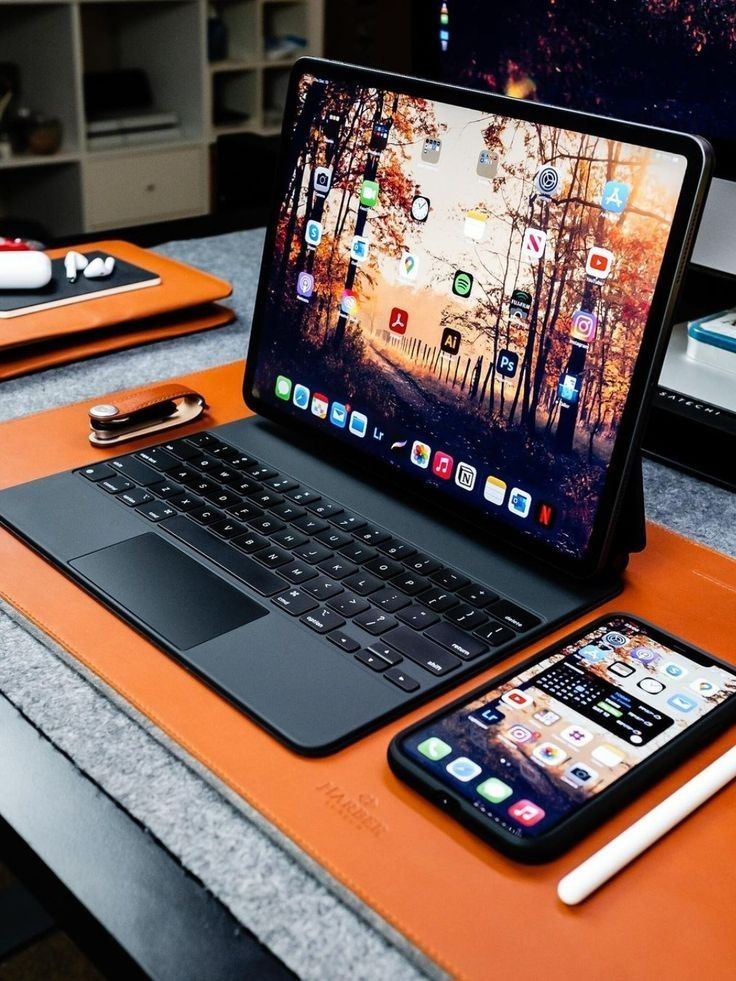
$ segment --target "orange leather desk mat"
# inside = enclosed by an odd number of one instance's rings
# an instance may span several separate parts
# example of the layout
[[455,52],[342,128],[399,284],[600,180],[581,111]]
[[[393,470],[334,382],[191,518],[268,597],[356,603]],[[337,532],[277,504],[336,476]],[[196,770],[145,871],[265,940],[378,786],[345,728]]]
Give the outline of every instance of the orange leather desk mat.
[[[77,247],[79,251],[100,250],[157,273],[162,281],[160,285],[111,295],[28,314],[5,322],[0,343],[0,381],[54,366],[165,338],[223,326],[235,319],[232,311],[214,303],[231,295],[232,287],[229,283],[210,274],[126,242],[113,240],[93,243]],[[65,248],[48,251],[51,258],[59,258],[69,250]]]
[[[293,754],[5,531],[0,531],[0,594],[246,800],[324,868],[449,973],[464,978],[512,977],[610,979],[662,978],[691,981],[696,967],[713,979],[732,978],[736,941],[733,918],[736,900],[736,785],[730,786],[580,907],[566,908],[555,897],[559,878],[730,746],[734,734],[725,734],[561,859],[543,866],[526,867],[505,859],[400,783],[387,768],[386,747],[393,733],[455,695],[447,694],[331,757],[309,760]],[[733,659],[736,618],[736,562],[650,524],[648,548],[630,562],[624,594],[607,606],[641,615],[723,657]],[[89,402],[11,421],[0,427],[0,486],[6,486],[114,454],[88,446],[84,420]],[[241,396],[242,362],[184,377],[182,381],[205,394],[210,413],[179,435],[243,417]],[[492,667],[457,690],[464,693],[499,671]],[[545,645],[540,641],[512,659],[518,660]]]

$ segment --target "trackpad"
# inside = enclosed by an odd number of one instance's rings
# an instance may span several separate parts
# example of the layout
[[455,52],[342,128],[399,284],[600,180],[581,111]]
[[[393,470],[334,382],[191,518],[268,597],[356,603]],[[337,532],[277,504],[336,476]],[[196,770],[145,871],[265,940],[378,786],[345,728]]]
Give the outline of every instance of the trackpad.
[[269,611],[242,593],[156,534],[147,533],[72,560],[69,565],[126,610],[176,647],[185,650],[266,615]]

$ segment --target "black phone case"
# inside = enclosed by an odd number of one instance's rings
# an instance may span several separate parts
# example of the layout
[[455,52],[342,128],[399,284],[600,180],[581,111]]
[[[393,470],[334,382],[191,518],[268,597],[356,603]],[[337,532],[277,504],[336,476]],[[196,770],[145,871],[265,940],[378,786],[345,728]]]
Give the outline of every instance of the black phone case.
[[518,838],[485,818],[469,801],[454,795],[451,789],[437,780],[403,752],[401,744],[411,734],[472,701],[601,625],[617,619],[626,619],[649,629],[663,638],[676,650],[708,659],[713,663],[733,672],[734,666],[665,631],[639,616],[622,612],[612,612],[588,622],[577,630],[397,734],[388,747],[388,762],[393,772],[415,790],[507,856],[522,862],[535,863],[550,861],[565,852],[591,831],[682,762],[696,750],[706,744],[736,720],[736,697],[727,700],[646,760],[638,764],[608,788],[590,799],[577,811],[547,833],[535,839]]

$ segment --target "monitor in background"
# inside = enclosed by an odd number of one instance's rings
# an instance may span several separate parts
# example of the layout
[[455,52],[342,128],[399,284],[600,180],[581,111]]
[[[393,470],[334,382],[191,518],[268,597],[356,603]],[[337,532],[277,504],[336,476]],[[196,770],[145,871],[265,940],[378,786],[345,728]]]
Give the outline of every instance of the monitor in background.
[[[657,0],[620,0],[613,4],[583,5],[576,0],[446,0],[415,2],[413,49],[415,73],[443,81],[706,136],[716,150],[716,169],[691,261],[696,265],[687,282],[680,320],[700,317],[736,305],[736,284],[722,275],[736,276],[736,122],[732,104],[736,81],[736,5],[730,0],[713,0],[702,4]],[[719,470],[721,436],[736,433],[736,374],[697,363],[687,356],[687,324],[675,326],[661,378],[647,447],[654,454],[730,486],[726,473]],[[683,427],[693,436],[683,444]],[[714,431],[702,440],[702,426]],[[688,448],[696,453],[692,460],[685,459]],[[679,424],[671,425],[674,411]]]

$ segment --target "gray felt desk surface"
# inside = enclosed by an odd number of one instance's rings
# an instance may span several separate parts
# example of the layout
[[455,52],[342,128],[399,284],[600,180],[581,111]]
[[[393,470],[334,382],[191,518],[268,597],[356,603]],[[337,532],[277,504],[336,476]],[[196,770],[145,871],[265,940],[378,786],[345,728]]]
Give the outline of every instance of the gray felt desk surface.
[[[278,832],[168,742],[157,728],[114,700],[48,640],[34,635],[13,611],[0,612],[0,690],[120,804],[154,833],[223,903],[294,971],[306,978],[414,978],[439,972],[386,924],[336,884]],[[0,420],[195,371],[245,356],[263,240],[261,229],[207,239],[169,243],[158,250],[232,281],[237,322],[223,329],[155,344],[0,384]],[[649,461],[643,464],[647,518],[736,557],[736,496]]]

